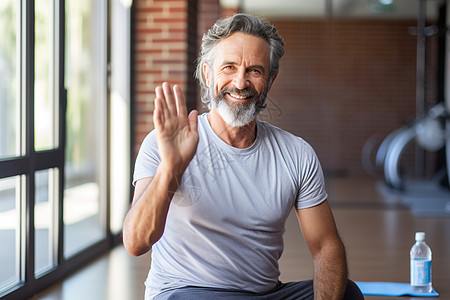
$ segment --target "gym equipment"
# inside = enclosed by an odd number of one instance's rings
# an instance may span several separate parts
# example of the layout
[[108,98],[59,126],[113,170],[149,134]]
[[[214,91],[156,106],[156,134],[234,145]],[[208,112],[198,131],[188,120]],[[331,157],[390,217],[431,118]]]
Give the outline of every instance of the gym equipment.
[[386,182],[389,186],[399,190],[404,188],[399,166],[401,156],[407,145],[412,141],[416,140],[420,146],[430,151],[436,151],[441,149],[445,145],[445,140],[449,138],[449,134],[445,134],[443,119],[448,117],[444,104],[440,103],[429,110],[425,118],[408,127],[401,128],[395,131],[386,138],[381,145],[377,154],[377,164],[383,165],[383,170]]
[[[425,107],[425,53],[426,37],[440,32],[444,42],[440,39],[440,49],[444,47],[443,55],[439,56],[439,60],[442,65],[445,60],[445,53],[450,53],[450,38],[447,28],[450,24],[446,16],[450,11],[445,2],[441,3],[440,12],[445,11],[446,13],[440,15],[441,22],[439,26],[425,26],[425,0],[419,0],[420,6],[417,23],[417,28],[413,30],[417,37],[417,50],[416,113],[414,121],[397,129],[388,135],[379,145],[375,155],[374,155],[377,143],[372,136],[363,147],[362,156],[363,167],[369,173],[383,174],[386,184],[377,186],[388,196],[393,195],[409,206],[414,214],[425,215],[450,215],[450,88],[444,89],[444,80],[450,87],[450,59],[447,57],[445,70],[440,74],[441,82],[439,89],[439,98],[443,100],[426,112]],[[429,179],[424,179],[424,155],[425,151],[435,152],[445,148],[447,165],[442,165],[433,178]],[[416,142],[416,178],[405,179],[400,169],[400,162],[406,148],[412,142]],[[443,184],[446,175],[449,183]],[[445,39],[448,43],[445,48]]]

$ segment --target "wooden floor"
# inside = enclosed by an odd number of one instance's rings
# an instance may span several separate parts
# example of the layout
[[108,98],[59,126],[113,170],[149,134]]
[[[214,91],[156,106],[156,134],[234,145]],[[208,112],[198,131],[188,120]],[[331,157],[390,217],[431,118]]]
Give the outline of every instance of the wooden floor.
[[[409,282],[409,251],[414,241],[414,232],[425,231],[427,243],[431,246],[433,253],[433,286],[440,295],[439,299],[450,299],[450,217],[419,216],[412,214],[410,210],[394,196],[381,193],[375,179],[364,178],[335,178],[327,179],[327,187],[335,218],[342,238],[346,246],[351,280],[363,281]],[[45,300],[90,300],[143,299],[144,291],[144,282],[149,268],[150,258],[148,254],[138,258],[131,257],[124,250],[122,246],[118,246],[110,252],[58,284],[31,299]],[[295,215],[291,214],[287,222],[285,238],[285,251],[280,263],[282,281],[300,280],[312,277],[312,264],[310,255],[302,238]],[[391,297],[366,296],[366,299],[396,299]],[[420,299],[412,297],[402,297],[402,299]]]

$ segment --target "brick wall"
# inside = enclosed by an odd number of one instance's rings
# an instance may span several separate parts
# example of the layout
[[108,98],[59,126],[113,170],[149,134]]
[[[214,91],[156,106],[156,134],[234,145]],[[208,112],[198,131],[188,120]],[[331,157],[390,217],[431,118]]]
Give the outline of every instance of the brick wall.
[[[362,173],[361,150],[367,139],[373,135],[383,137],[412,118],[415,113],[416,55],[416,37],[408,34],[408,28],[416,25],[415,20],[398,21],[376,20],[272,20],[286,41],[286,54],[282,61],[280,73],[269,95],[268,107],[262,114],[261,118],[304,138],[315,148],[325,170],[331,172]],[[135,133],[135,143],[137,152],[144,137],[153,127],[152,120],[154,89],[160,83],[167,80],[181,85],[191,106],[203,111],[197,92],[197,83],[191,78],[201,36],[220,15],[229,15],[231,10],[219,7],[219,0],[140,0],[135,2]],[[433,104],[435,94],[431,77],[427,93],[429,102]],[[436,63],[431,59],[428,70],[431,75]],[[429,50],[434,52],[435,48],[431,42]],[[192,20],[197,14],[197,20]]]
[[135,2],[135,51],[134,55],[135,85],[135,143],[137,152],[144,138],[153,127],[152,119],[153,107],[153,101],[155,96],[154,89],[164,81],[179,84],[185,91],[187,79],[188,40],[187,36],[188,20],[188,0],[140,0]]
[[[199,0],[199,5],[198,26],[197,47],[199,51],[203,34],[208,31],[211,26],[222,16],[223,11],[220,5],[220,0]],[[197,110],[201,113],[206,112],[208,109],[203,106],[201,99],[199,90],[198,83],[196,83],[198,90],[197,106]],[[198,57],[198,51],[197,54]]]
[[135,118],[135,143],[136,155],[144,138],[153,128],[152,116],[153,112],[154,89],[164,81],[179,84],[183,89],[189,110],[198,107],[198,97],[197,83],[193,78],[193,74],[201,36],[206,29],[210,27],[221,14],[219,0],[139,0],[134,2],[135,16],[134,32],[135,48],[134,54]]
[[200,45],[202,36],[216,21],[217,19],[221,17],[222,11],[219,0],[199,0],[198,7],[199,7],[198,12],[199,10],[198,19],[198,45]]
[[383,137],[412,118],[415,113],[416,59],[416,37],[408,35],[408,28],[416,25],[415,21],[357,20],[325,20],[279,21],[272,21],[286,41],[286,55],[282,60],[280,72],[269,95],[268,111],[264,114],[263,118],[305,139],[312,144],[319,156],[325,171],[343,173],[362,173],[361,154],[362,148],[367,139],[373,135]]

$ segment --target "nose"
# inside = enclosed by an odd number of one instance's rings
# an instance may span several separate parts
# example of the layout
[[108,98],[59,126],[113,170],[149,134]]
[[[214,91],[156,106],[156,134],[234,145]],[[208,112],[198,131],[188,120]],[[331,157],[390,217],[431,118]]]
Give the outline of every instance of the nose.
[[246,88],[249,86],[249,82],[247,76],[245,75],[247,75],[245,70],[238,70],[240,71],[236,73],[236,75],[233,80],[233,83],[236,88],[241,89],[241,90]]

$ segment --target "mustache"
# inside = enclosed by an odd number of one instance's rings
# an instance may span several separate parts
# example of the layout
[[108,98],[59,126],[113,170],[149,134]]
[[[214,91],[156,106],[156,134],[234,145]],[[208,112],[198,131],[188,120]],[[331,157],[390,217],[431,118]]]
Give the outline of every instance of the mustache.
[[233,87],[224,87],[221,91],[221,96],[225,96],[225,94],[233,94],[238,95],[242,97],[248,98],[249,97],[257,97],[258,95],[257,91],[251,88],[242,89],[238,89]]

